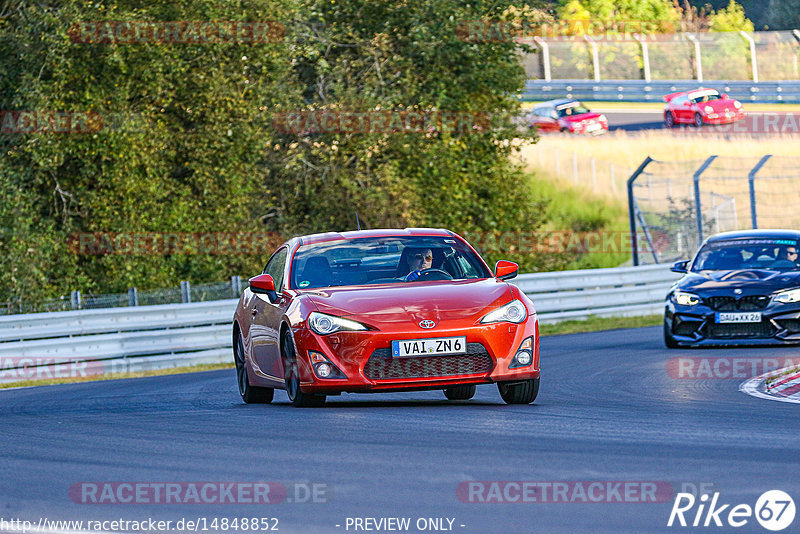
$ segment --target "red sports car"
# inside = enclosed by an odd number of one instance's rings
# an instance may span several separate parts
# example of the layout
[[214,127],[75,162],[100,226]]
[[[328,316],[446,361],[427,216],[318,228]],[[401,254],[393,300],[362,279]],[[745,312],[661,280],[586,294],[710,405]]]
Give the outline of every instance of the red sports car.
[[318,234],[290,239],[273,253],[262,274],[254,277],[240,299],[233,321],[233,346],[240,394],[246,403],[271,402],[275,388],[285,389],[294,406],[321,406],[328,396],[348,392],[378,392],[440,389],[450,400],[470,400],[479,384],[497,383],[502,400],[510,404],[528,404],[537,397],[540,378],[538,320],[532,302],[515,286],[506,282],[517,275],[518,265],[507,261],[497,262],[494,275],[484,261],[462,237],[443,229],[407,229]]
[[536,104],[523,118],[523,123],[530,128],[536,127],[540,132],[562,132],[566,133],[599,135],[608,132],[608,121],[605,115],[592,112],[577,100],[563,99],[558,99]]
[[744,118],[744,114],[741,103],[734,99],[729,98],[727,94],[711,89],[702,88],[693,91],[672,93],[665,96],[664,122],[667,128],[671,128],[678,124],[693,124],[698,128],[706,124],[723,124],[735,122]]

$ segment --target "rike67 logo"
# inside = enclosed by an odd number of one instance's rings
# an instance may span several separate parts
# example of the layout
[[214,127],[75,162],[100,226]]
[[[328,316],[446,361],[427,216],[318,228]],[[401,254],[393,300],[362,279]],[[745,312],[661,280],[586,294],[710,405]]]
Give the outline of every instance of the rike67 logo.
[[704,494],[697,498],[689,493],[677,493],[667,525],[667,526],[718,527],[727,526],[737,528],[746,525],[754,516],[758,523],[764,528],[771,531],[782,531],[794,523],[796,511],[795,504],[791,496],[781,490],[771,490],[762,494],[757,500],[754,508],[747,504],[739,504],[735,505],[719,503],[720,492],[716,492],[709,498],[709,494]]

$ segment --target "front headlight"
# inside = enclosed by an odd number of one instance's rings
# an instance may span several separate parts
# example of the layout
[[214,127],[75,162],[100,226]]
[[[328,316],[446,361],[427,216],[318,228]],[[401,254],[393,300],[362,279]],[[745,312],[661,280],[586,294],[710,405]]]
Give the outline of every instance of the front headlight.
[[509,322],[518,324],[524,321],[527,316],[527,310],[524,305],[520,300],[516,299],[503,306],[489,313],[482,318],[480,322],[484,324],[503,322]]
[[734,107],[737,109],[741,109],[742,105],[739,101],[735,101],[734,103]]
[[711,106],[705,106],[704,109],[705,113],[707,114],[711,114],[715,111],[714,110]]
[[358,322],[330,315],[317,312],[313,312],[309,315],[308,324],[312,331],[320,335],[328,335],[342,330],[351,331],[362,331],[367,330],[366,326]]
[[598,118],[599,121],[605,123],[609,122],[608,121],[607,117],[603,114],[601,114]]
[[673,298],[677,304],[688,306],[694,306],[700,302],[700,298],[696,295],[688,293],[678,291],[674,293]]
[[796,288],[789,290],[783,291],[773,294],[773,302],[784,303],[791,303],[800,302],[800,288]]

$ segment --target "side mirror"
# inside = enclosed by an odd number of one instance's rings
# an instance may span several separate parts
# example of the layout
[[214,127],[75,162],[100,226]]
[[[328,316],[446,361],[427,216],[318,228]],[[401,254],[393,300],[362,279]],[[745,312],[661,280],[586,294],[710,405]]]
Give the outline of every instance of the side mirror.
[[495,272],[496,272],[496,278],[503,280],[508,280],[512,279],[516,277],[518,273],[518,266],[516,263],[504,260],[497,261]]
[[681,260],[683,261],[678,261],[673,264],[671,268],[672,273],[673,272],[680,273],[687,273],[687,266],[689,262],[689,260]]
[[249,287],[252,292],[258,294],[265,294],[269,298],[270,302],[276,302],[278,299],[275,287],[274,281],[271,275],[266,274],[262,274],[249,279]]

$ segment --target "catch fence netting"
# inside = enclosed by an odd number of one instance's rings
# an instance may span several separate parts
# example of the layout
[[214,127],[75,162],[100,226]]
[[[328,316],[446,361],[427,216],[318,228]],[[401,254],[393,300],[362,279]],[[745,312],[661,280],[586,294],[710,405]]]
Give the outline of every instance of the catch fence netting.
[[629,202],[632,230],[638,245],[634,249],[634,262],[641,264],[664,263],[690,257],[706,237],[716,233],[755,228],[800,228],[800,157],[766,156],[762,158],[728,157],[712,157],[703,160],[675,161],[649,161],[629,185]]

